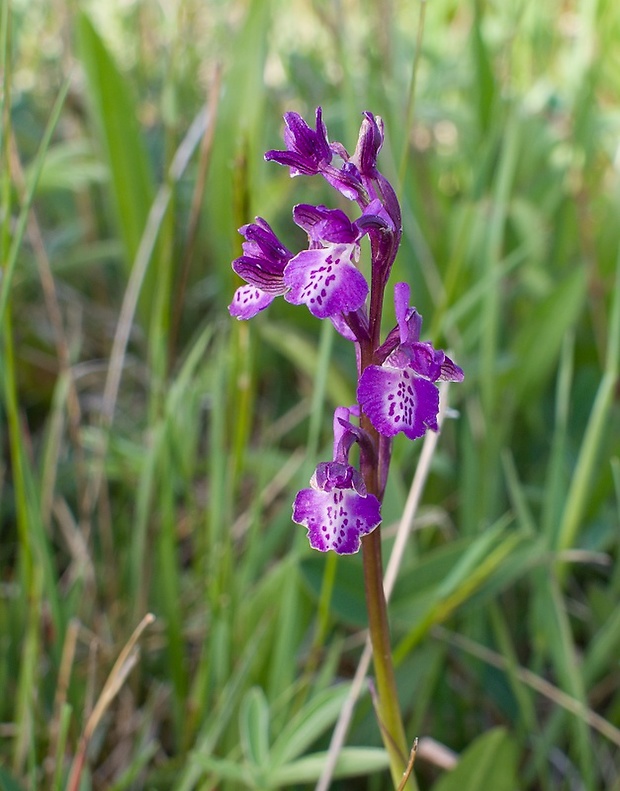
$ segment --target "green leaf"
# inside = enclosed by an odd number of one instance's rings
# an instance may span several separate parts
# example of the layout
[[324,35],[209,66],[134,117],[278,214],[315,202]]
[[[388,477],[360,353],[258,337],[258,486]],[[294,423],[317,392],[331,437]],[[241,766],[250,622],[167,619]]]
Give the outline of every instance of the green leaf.
[[285,730],[277,739],[272,748],[272,760],[274,765],[283,765],[300,755],[314,743],[335,722],[351,687],[348,683],[324,689],[308,702],[288,724]]
[[476,70],[476,78],[473,83],[477,100],[478,118],[481,129],[486,133],[490,127],[496,93],[495,77],[492,66],[490,54],[482,32],[482,5],[479,1],[474,4],[475,13],[471,39],[473,50],[473,58]]
[[0,791],[23,791],[22,787],[12,775],[7,771],[0,766]]
[[[506,530],[507,520],[503,518],[474,540],[460,556],[454,559],[454,563],[434,584],[429,590],[423,590],[419,606],[409,621],[409,630],[394,652],[394,660],[397,665],[419,642],[422,637],[433,624],[442,622],[456,610],[470,600],[500,568],[523,539],[521,533]],[[406,578],[415,577],[410,571]]]
[[[567,601],[562,597],[558,578],[547,570],[541,569],[536,576],[535,608],[534,613],[538,620],[537,626],[539,639],[550,655],[560,687],[573,698],[581,703],[584,710],[587,706],[587,697],[578,654],[578,649],[575,643],[567,610]],[[571,739],[571,750],[576,759],[585,782],[585,788],[592,788],[593,772],[589,728],[582,714],[576,714],[569,719],[569,726],[572,730]]]
[[502,728],[497,728],[486,733],[474,741],[463,754],[455,768],[434,784],[432,791],[481,791],[488,789],[494,791],[514,791],[518,788],[517,767],[517,745],[509,734]]
[[591,496],[593,478],[600,465],[601,449],[606,439],[612,407],[617,397],[617,382],[620,365],[620,248],[616,264],[615,284],[612,290],[613,298],[609,328],[609,335],[604,374],[601,380],[584,435],[559,529],[557,544],[558,548],[565,549],[572,547],[577,537],[588,501]]
[[[389,759],[386,751],[379,748],[344,748],[340,753],[333,776],[340,778],[374,774],[389,768]],[[288,788],[297,783],[315,783],[320,776],[328,756],[327,752],[313,754],[299,760],[276,769],[270,779],[270,786],[275,787],[284,787]]]
[[252,687],[243,698],[240,713],[240,729],[241,747],[248,763],[255,765],[259,768],[264,768],[269,762],[269,727],[270,719],[269,704],[263,691],[258,687]]
[[88,81],[88,95],[110,170],[115,212],[125,248],[127,265],[129,270],[135,258],[154,196],[154,184],[150,165],[138,122],[137,102],[128,89],[127,83],[88,16],[81,11],[77,16],[76,26],[80,55]]
[[37,195],[47,192],[51,193],[58,189],[75,190],[81,190],[95,183],[101,183],[105,181],[108,175],[107,170],[103,163],[95,157],[90,143],[85,140],[78,140],[65,143],[60,143],[50,147],[44,160],[37,188]]
[[[198,765],[202,771],[214,775],[220,780],[227,781],[235,784],[236,788],[242,787],[253,788],[257,788],[258,786],[247,765],[240,765],[238,761],[226,759],[220,759],[209,756],[197,755],[194,760],[196,765]],[[189,787],[195,787],[195,784]]]
[[540,302],[528,321],[524,323],[515,341],[514,350],[514,359],[518,361],[518,376],[511,375],[511,383],[517,398],[531,397],[531,388],[543,384],[556,362],[565,335],[569,328],[574,325],[582,308],[586,292],[585,283],[585,269],[581,266],[562,282],[554,286],[550,294]]
[[[499,546],[505,541],[512,541],[516,538],[520,538],[520,534],[505,531],[506,525],[505,521],[500,521],[479,536],[464,538],[443,546],[428,553],[420,560],[404,569],[395,587],[390,606],[391,610],[396,613],[406,611],[417,596],[424,598],[430,596],[433,601],[443,601],[453,596],[465,587],[471,591],[470,583],[475,579],[479,582],[481,569]],[[496,569],[488,567],[488,576]]]
[[208,202],[205,227],[210,236],[209,246],[214,260],[225,260],[235,256],[240,244],[240,237],[235,230],[249,219],[248,210],[253,199],[254,171],[261,180],[265,172],[261,142],[266,120],[269,114],[264,108],[269,93],[265,90],[264,77],[275,10],[273,0],[249,0],[242,4],[245,13],[226,45],[232,56],[225,74],[221,102],[218,109],[217,126],[209,175],[209,189],[218,198]]

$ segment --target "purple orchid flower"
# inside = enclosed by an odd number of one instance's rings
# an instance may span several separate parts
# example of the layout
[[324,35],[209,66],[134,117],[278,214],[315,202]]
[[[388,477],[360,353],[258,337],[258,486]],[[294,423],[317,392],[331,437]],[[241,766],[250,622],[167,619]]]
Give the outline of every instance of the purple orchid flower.
[[[294,255],[285,248],[262,219],[240,230],[246,238],[243,255],[232,266],[248,283],[237,290],[230,311],[239,318],[250,318],[281,294],[290,304],[305,304],[315,317],[330,320],[341,335],[354,343],[358,374],[356,406],[335,410],[333,461],[318,463],[308,486],[297,493],[293,505],[293,521],[304,526],[312,549],[350,555],[363,548],[364,583],[377,682],[376,709],[390,760],[391,777],[400,778],[407,747],[395,692],[397,687],[391,657],[381,556],[381,503],[385,494],[394,436],[401,431],[412,440],[423,436],[428,429],[438,430],[439,395],[438,380],[462,381],[464,372],[443,352],[420,340],[421,317],[409,303],[410,289],[406,283],[397,283],[394,290],[397,325],[382,341],[382,320],[385,292],[402,236],[401,210],[395,191],[378,167],[377,158],[385,140],[382,118],[365,111],[353,156],[339,142],[330,143],[319,106],[314,130],[296,112],[285,113],[284,151],[269,150],[264,158],[290,168],[290,176],[320,175],[359,211],[353,220],[339,209],[301,204],[293,209],[294,222],[308,233],[308,248]],[[357,266],[361,253],[361,239],[367,234],[369,243],[368,281]],[[359,469],[349,463],[349,452],[355,442],[359,447]]]
[[336,317],[358,310],[364,303],[368,294],[368,283],[356,266],[360,251],[359,240],[360,232],[342,211],[328,209],[324,206],[313,206],[301,204],[293,208],[294,221],[308,233],[310,247],[294,256],[287,265],[284,274],[284,282],[291,289],[286,295],[286,300],[293,304],[306,304],[311,313],[319,319]]
[[384,141],[384,129],[383,120],[378,116],[366,111],[362,123],[354,155],[349,160],[349,165],[354,167],[360,175],[361,180],[371,199],[380,199],[386,210],[391,217],[395,225],[400,231],[401,217],[399,202],[396,195],[390,183],[377,168],[377,158]]
[[264,219],[257,217],[254,223],[242,226],[238,231],[247,239],[242,245],[243,255],[232,262],[232,269],[245,280],[247,284],[238,288],[229,307],[230,314],[239,319],[250,319],[270,305],[275,297],[286,293],[288,287],[284,281],[284,269],[293,255],[280,241],[269,225]]
[[364,199],[365,191],[356,168],[347,167],[337,168],[331,164],[334,154],[349,156],[340,144],[329,145],[325,124],[322,119],[322,110],[319,106],[316,111],[316,130],[311,129],[301,116],[294,112],[285,112],[284,119],[286,127],[283,135],[287,151],[270,150],[265,153],[265,159],[289,167],[291,176],[320,174],[336,189],[350,200]]
[[287,151],[270,150],[265,153],[265,160],[274,161],[290,168],[291,176],[317,174],[330,165],[333,154],[328,141],[326,128],[322,118],[322,110],[319,106],[316,111],[316,129],[312,130],[300,115],[294,112],[288,112],[284,114],[285,129],[283,136]]
[[355,152],[349,161],[356,166],[362,177],[377,178],[379,172],[377,168],[377,158],[384,141],[384,127],[382,119],[366,111],[361,125]]
[[359,551],[362,536],[371,532],[381,523],[380,506],[379,500],[372,494],[368,494],[361,473],[352,466],[333,461],[319,464],[310,482],[312,488],[304,489],[298,492],[293,505],[293,521],[306,526],[311,547],[323,552],[332,550],[340,554],[353,554]]
[[400,342],[395,346],[395,333],[391,335],[381,349],[387,355],[381,365],[371,365],[366,368],[359,381],[357,393],[360,406],[378,432],[384,436],[391,437],[402,431],[409,439],[417,439],[424,435],[427,429],[438,430],[437,417],[439,409],[439,393],[435,382],[442,380],[458,382],[463,380],[463,372],[442,350],[435,350],[431,344],[419,341],[421,319],[414,308],[409,307],[409,284],[398,282],[393,290]]
[[354,554],[360,550],[361,537],[373,531],[381,523],[380,503],[376,496],[368,493],[361,473],[348,463],[348,452],[353,443],[361,440],[361,431],[349,424],[349,415],[360,412],[355,408],[347,409],[339,406],[334,415],[334,434],[335,440],[334,461],[323,462],[318,465],[310,481],[310,488],[299,491],[293,505],[293,521],[307,527],[310,546],[322,552],[332,550],[340,554]]

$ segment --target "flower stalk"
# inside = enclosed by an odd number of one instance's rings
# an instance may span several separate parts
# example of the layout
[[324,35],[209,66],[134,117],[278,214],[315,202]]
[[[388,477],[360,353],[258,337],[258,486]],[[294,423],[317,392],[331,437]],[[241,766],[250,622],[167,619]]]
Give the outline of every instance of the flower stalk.
[[[268,307],[278,295],[294,305],[305,304],[315,318],[330,320],[338,332],[354,345],[358,365],[357,404],[335,409],[333,460],[319,463],[307,488],[298,492],[293,505],[293,521],[306,527],[310,546],[318,551],[352,555],[362,549],[365,591],[377,689],[376,706],[382,738],[389,756],[393,787],[403,789],[409,751],[396,686],[384,590],[380,530],[381,506],[387,482],[393,437],[400,433],[413,440],[423,437],[428,429],[436,431],[439,403],[438,380],[461,381],[464,373],[445,353],[420,340],[421,318],[410,302],[410,289],[407,283],[396,283],[393,291],[397,325],[380,341],[385,292],[401,238],[401,210],[393,187],[377,168],[377,158],[384,141],[383,120],[365,111],[355,151],[351,156],[341,143],[329,142],[321,108],[317,109],[314,130],[297,113],[285,113],[285,151],[269,150],[264,158],[288,167],[292,176],[321,175],[334,189],[358,207],[355,220],[339,209],[301,204],[293,208],[293,221],[307,232],[308,248],[295,254],[286,248],[262,217],[242,227],[243,254],[233,262],[233,269],[247,282],[236,291],[228,311],[237,319],[249,319]],[[362,238],[369,236],[371,255],[369,284],[358,266]],[[360,449],[360,470],[349,464],[349,452],[356,442]],[[408,787],[416,788],[414,777],[409,778]]]
[[[399,788],[407,763],[407,757],[409,752],[400,708],[392,657],[386,602],[383,589],[383,573],[380,535],[379,531],[374,531],[362,539],[362,548],[365,590],[370,637],[373,654],[373,663],[377,688],[376,711],[383,742],[389,756],[391,778],[395,788]],[[410,788],[415,788],[415,782],[412,777]]]

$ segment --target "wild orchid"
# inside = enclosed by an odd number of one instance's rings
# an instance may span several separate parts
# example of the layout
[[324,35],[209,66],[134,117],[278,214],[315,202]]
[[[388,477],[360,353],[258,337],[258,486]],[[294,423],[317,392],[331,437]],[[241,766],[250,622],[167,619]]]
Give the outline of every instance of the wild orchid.
[[[266,221],[260,217],[239,229],[245,239],[242,256],[233,261],[233,269],[248,283],[237,289],[229,311],[238,319],[249,319],[267,307],[278,295],[295,305],[305,304],[317,319],[330,319],[341,335],[355,343],[358,350],[358,401],[361,412],[384,441],[377,444],[374,436],[361,428],[347,435],[362,446],[363,466],[382,467],[386,478],[391,438],[401,431],[410,439],[422,438],[428,428],[436,431],[439,403],[438,380],[461,381],[464,373],[443,352],[420,340],[421,317],[409,303],[409,286],[405,283],[395,283],[394,296],[397,324],[382,345],[378,343],[385,288],[401,237],[400,208],[393,188],[377,169],[377,157],[384,137],[382,120],[366,111],[355,152],[351,157],[341,143],[329,143],[320,107],[316,112],[316,130],[311,129],[297,113],[285,114],[287,151],[268,150],[264,158],[290,167],[291,176],[321,174],[334,188],[359,206],[361,213],[353,222],[339,209],[300,204],[293,208],[293,221],[308,233],[309,247],[294,255],[282,244]],[[318,496],[310,497],[308,489],[300,492],[295,502],[294,520],[309,527],[311,545],[316,549],[346,554],[359,551],[361,537],[379,525],[375,507],[360,508],[360,502],[369,496],[363,474],[352,475],[343,450],[339,450],[329,468],[319,465],[311,483]],[[366,235],[371,239],[371,285],[358,268],[361,238]],[[338,518],[330,511],[323,512],[318,494],[333,491],[355,493],[340,499]],[[346,527],[348,541],[317,540],[317,519],[332,532],[336,522]],[[350,472],[330,475],[338,463]],[[383,494],[384,485],[374,496]]]
[[[259,218],[239,230],[244,238],[243,254],[233,262],[233,270],[247,282],[236,291],[228,311],[237,319],[249,319],[269,306],[277,295],[296,305],[305,304],[315,318],[330,320],[339,333],[355,345],[358,378],[356,406],[335,409],[333,459],[318,464],[308,487],[297,493],[293,507],[293,521],[306,527],[311,548],[346,555],[363,550],[364,576],[378,692],[378,711],[396,785],[406,763],[406,744],[396,694],[383,589],[379,527],[393,439],[400,432],[410,439],[419,439],[429,430],[438,430],[439,403],[438,381],[462,382],[464,372],[442,351],[420,340],[422,319],[410,302],[410,285],[396,282],[393,293],[397,325],[381,340],[382,315],[386,288],[402,235],[400,206],[393,187],[377,168],[377,158],[385,137],[382,118],[365,111],[354,153],[350,155],[341,143],[329,141],[320,106],[312,129],[296,112],[285,113],[284,150],[269,150],[264,159],[289,167],[291,176],[319,175],[358,208],[354,220],[339,209],[303,204],[293,207],[293,220],[308,236],[308,248],[294,254],[280,241],[265,219]],[[359,267],[362,237],[368,236],[371,254],[369,283]],[[349,464],[349,451],[356,442],[359,446],[360,469]]]

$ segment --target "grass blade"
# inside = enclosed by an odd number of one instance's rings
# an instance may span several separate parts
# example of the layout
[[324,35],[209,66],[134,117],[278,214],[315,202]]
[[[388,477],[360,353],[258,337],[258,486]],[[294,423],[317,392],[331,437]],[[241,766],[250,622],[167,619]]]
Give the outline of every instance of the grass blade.
[[110,170],[115,210],[120,231],[125,247],[125,263],[129,269],[135,259],[145,226],[149,210],[154,198],[154,181],[137,118],[137,102],[130,94],[127,81],[121,73],[90,18],[84,11],[79,11],[75,21],[80,55],[87,75],[89,88],[88,93]]

